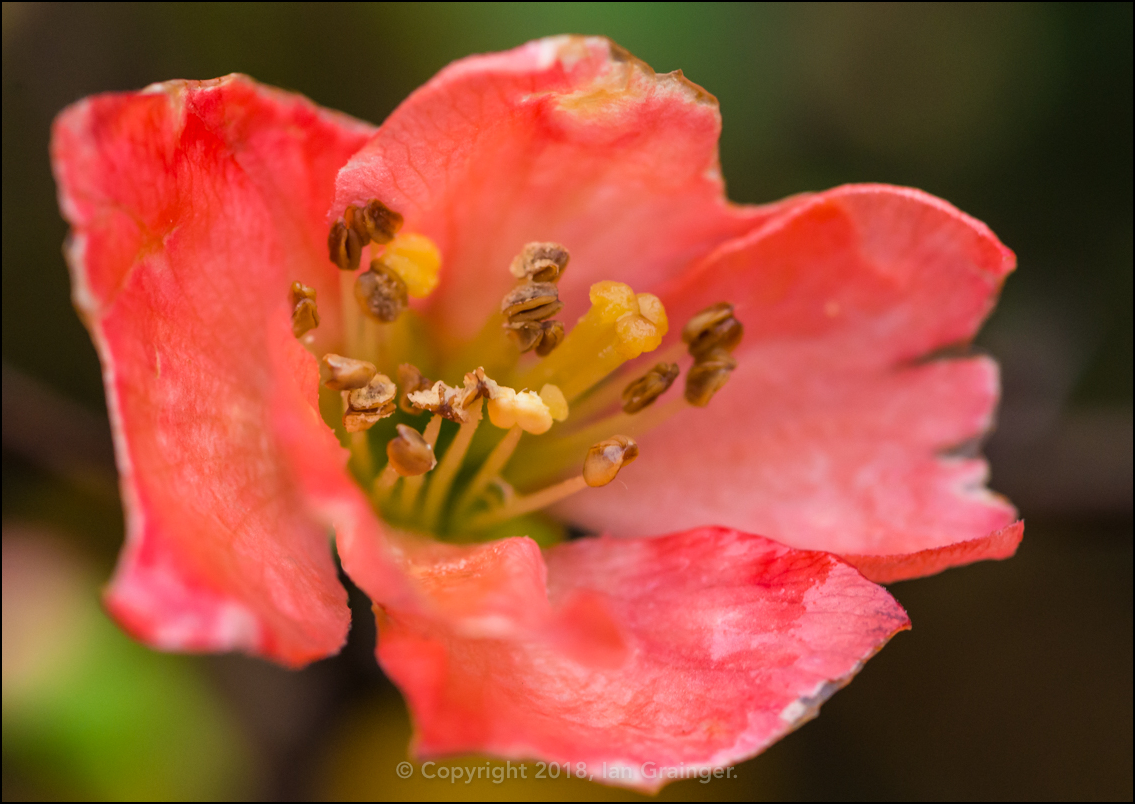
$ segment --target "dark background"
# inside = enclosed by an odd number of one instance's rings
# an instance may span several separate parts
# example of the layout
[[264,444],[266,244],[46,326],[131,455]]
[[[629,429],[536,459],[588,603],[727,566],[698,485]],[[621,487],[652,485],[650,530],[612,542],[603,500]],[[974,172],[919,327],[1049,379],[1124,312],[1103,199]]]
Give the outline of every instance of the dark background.
[[732,199],[754,203],[859,180],[919,186],[985,221],[1018,254],[1019,266],[979,341],[1003,366],[1004,396],[997,429],[986,446],[994,486],[1018,504],[1028,526],[1018,557],[892,586],[914,622],[806,727],[738,769],[738,780],[672,785],[663,798],[1132,798],[1132,5],[907,6],[561,5],[3,5],[3,255],[4,797],[604,797],[611,791],[584,783],[536,782],[461,787],[394,776],[409,734],[404,705],[375,667],[369,606],[355,591],[355,627],[346,653],[296,674],[241,657],[170,657],[146,651],[123,637],[97,610],[97,587],[108,577],[123,536],[97,357],[72,308],[47,149],[50,120],[63,106],[89,93],[137,88],[168,78],[209,78],[238,70],[376,123],[447,62],[471,53],[509,48],[537,36],[567,32],[606,34],[660,71],[679,69],[719,97],[723,113],[722,164]]

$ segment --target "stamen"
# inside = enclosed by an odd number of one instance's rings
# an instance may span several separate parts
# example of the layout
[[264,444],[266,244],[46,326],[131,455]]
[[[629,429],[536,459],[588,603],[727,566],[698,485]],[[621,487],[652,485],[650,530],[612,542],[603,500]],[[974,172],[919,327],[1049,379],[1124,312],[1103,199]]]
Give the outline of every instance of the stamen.
[[437,464],[432,444],[428,443],[418,431],[404,424],[397,424],[398,436],[388,442],[386,449],[389,463],[399,475],[404,477],[421,475],[433,469]]
[[426,530],[433,530],[436,526],[442,505],[461,466],[470,443],[482,418],[483,401],[479,397],[467,411],[468,415],[431,478],[423,508],[423,522]]
[[397,388],[385,375],[375,374],[365,386],[345,393],[347,404],[343,420],[345,429],[350,433],[357,433],[370,428],[381,419],[393,415],[396,406],[393,401]]
[[398,365],[398,376],[402,391],[399,401],[399,408],[404,412],[414,415],[420,415],[424,410],[412,404],[408,398],[408,394],[430,389],[432,382],[424,376],[416,366],[406,363]]
[[570,259],[570,255],[565,247],[560,244],[552,242],[533,242],[527,244],[510,265],[510,273],[519,280],[541,283],[558,281]]
[[683,330],[682,337],[695,361],[687,374],[685,392],[685,398],[692,406],[705,407],[716,393],[726,384],[737,363],[730,353],[741,341],[743,334],[743,326],[733,315],[733,306],[727,302],[720,302],[703,310],[691,318]]
[[525,353],[534,349],[539,357],[547,356],[564,340],[564,328],[561,321],[548,321],[530,322],[526,321],[518,323],[506,323],[504,326],[508,335],[518,347],[521,353]]
[[354,271],[359,267],[363,243],[358,233],[347,225],[344,218],[339,218],[331,227],[328,239],[329,258],[340,269],[346,271]]
[[679,374],[679,366],[674,363],[658,363],[642,377],[630,383],[622,393],[623,411],[628,414],[635,414],[650,405],[670,387]]
[[394,237],[384,249],[381,259],[383,264],[402,279],[411,298],[426,298],[438,286],[441,261],[440,252],[433,241],[421,234],[410,233]]
[[[401,515],[408,517],[412,515],[421,488],[425,479],[424,475],[408,476],[403,479],[400,500]],[[433,415],[422,434],[423,441],[433,450],[436,445],[442,421],[442,416]]]
[[290,297],[293,306],[292,317],[293,334],[297,339],[319,325],[319,316],[316,304],[316,290],[297,281],[291,284]]
[[391,210],[377,199],[371,199],[364,208],[360,209],[353,205],[348,207],[344,216],[346,223],[360,235],[363,243],[372,242],[379,244],[388,244],[403,225],[403,216]]
[[723,349],[715,349],[695,363],[688,371],[686,381],[685,398],[692,406],[705,407],[711,399],[727,382],[730,375],[737,365],[736,359]]
[[517,286],[504,297],[501,303],[501,311],[508,319],[510,324],[544,320],[555,314],[564,306],[558,299],[558,288],[553,284],[545,282],[536,282]]
[[408,292],[406,284],[399,275],[389,268],[380,260],[376,259],[371,262],[370,270],[360,274],[356,280],[354,292],[361,309],[374,320],[385,323],[394,322],[408,303]]
[[361,388],[367,385],[377,372],[376,367],[371,363],[331,353],[322,356],[320,367],[321,380],[325,386],[334,390],[349,391]]
[[593,487],[601,487],[613,481],[623,466],[628,465],[638,457],[639,451],[636,441],[628,436],[618,435],[593,445],[589,450],[583,464],[583,477],[587,485]]
[[528,495],[520,496],[497,508],[472,517],[465,525],[472,530],[479,530],[556,503],[588,487],[599,487],[612,481],[622,467],[632,462],[638,455],[637,444],[630,437],[616,436],[592,446],[586,457],[582,474]]
[[682,339],[689,347],[689,352],[696,360],[718,348],[731,352],[741,341],[743,334],[743,326],[733,315],[733,305],[727,302],[720,302],[700,312],[691,318],[683,330]]

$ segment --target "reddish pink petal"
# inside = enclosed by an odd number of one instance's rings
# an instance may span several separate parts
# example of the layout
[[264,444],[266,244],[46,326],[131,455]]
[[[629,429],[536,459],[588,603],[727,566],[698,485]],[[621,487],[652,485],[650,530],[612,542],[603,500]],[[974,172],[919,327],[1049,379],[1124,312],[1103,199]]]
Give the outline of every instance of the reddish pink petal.
[[856,567],[865,576],[879,583],[887,583],[912,578],[932,575],[951,567],[971,563],[978,560],[1003,559],[1013,556],[1023,537],[1024,526],[1021,520],[1006,527],[979,538],[912,553],[893,555],[846,555],[842,557]]
[[724,199],[717,154],[720,117],[715,99],[677,73],[660,75],[603,38],[557,37],[533,42],[508,52],[467,58],[450,65],[402,104],[340,174],[332,215],[376,196],[406,216],[405,230],[425,233],[439,245],[443,255],[443,282],[432,298],[432,312],[453,336],[478,331],[514,281],[507,267],[526,241],[563,242],[573,257],[560,286],[567,322],[586,310],[588,286],[597,280],[615,278],[638,287],[673,275],[728,237],[742,233],[771,213],[768,209],[731,207]]
[[[885,591],[830,554],[798,551],[758,537],[718,528],[703,529],[650,539],[588,539],[561,545],[547,553],[547,593],[539,553],[529,540],[516,539],[464,549],[446,548],[416,555],[412,571],[436,609],[414,615],[391,609],[380,612],[379,661],[407,696],[416,722],[416,751],[425,755],[477,751],[503,756],[585,764],[598,780],[655,791],[668,781],[665,769],[722,767],[752,756],[805,721],[895,633],[910,626],[904,611]],[[562,610],[591,612],[564,641]],[[628,775],[613,778],[616,766]]]
[[[337,284],[325,254],[326,216],[336,172],[371,132],[365,125],[319,109],[303,98],[258,86],[247,78],[232,76],[212,82],[171,82],[137,93],[97,96],[66,109],[55,122],[52,151],[62,207],[73,228],[68,250],[77,306],[90,329],[102,359],[128,522],[128,540],[106,599],[111,612],[134,634],[157,647],[202,650],[244,649],[297,665],[336,651],[344,640],[350,614],[329,553],[327,520],[301,495],[288,451],[305,428],[319,467],[340,450],[315,410],[317,382],[314,361],[291,335],[288,289],[293,279],[317,286],[325,331],[335,329]],[[336,476],[347,486],[340,456]]]
[[[747,330],[733,379],[705,410],[687,410],[640,440],[642,458],[608,487],[578,495],[561,506],[565,514],[596,529],[632,536],[711,522],[761,533],[796,547],[847,554],[875,580],[897,580],[984,558],[1002,558],[1013,551],[1003,538],[983,538],[1015,521],[1013,506],[986,490],[986,462],[954,452],[989,429],[998,394],[997,364],[984,357],[917,361],[940,348],[966,344],[990,309],[1015,258],[983,225],[943,202],[918,191],[878,186],[853,186],[814,196],[742,239],[729,244],[660,292],[675,323],[714,301],[731,300]],[[934,550],[935,559],[893,559]],[[887,556],[885,571],[865,556]]]

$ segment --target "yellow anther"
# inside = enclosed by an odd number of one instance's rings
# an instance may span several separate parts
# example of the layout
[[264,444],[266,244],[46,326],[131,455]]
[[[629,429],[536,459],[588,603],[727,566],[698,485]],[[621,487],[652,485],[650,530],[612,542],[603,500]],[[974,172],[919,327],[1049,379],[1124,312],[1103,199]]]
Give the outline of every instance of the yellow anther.
[[627,313],[616,322],[617,341],[615,347],[620,357],[626,360],[635,358],[645,352],[652,351],[660,345],[665,332],[648,319],[642,315]]
[[386,247],[382,256],[383,263],[400,276],[404,282],[409,296],[415,298],[425,298],[438,286],[441,261],[441,254],[436,245],[426,236],[416,233],[408,233],[395,236]]
[[568,418],[569,410],[568,403],[562,392],[558,386],[551,384],[545,384],[538,394],[547,407],[552,418],[556,421],[564,421]]
[[537,435],[547,432],[552,426],[553,418],[549,407],[537,393],[525,390],[518,393],[512,388],[500,386],[495,397],[490,399],[487,406],[490,420],[494,425],[505,430],[517,425],[526,432]]
[[639,306],[639,313],[661,330],[664,336],[668,330],[668,318],[664,307],[660,299],[652,293],[640,293],[635,296]]
[[589,296],[592,306],[585,318],[591,318],[606,323],[613,323],[625,314],[630,313],[638,314],[640,310],[638,301],[632,289],[624,283],[606,280],[593,284],[590,289]]
[[534,386],[553,381],[563,392],[567,401],[575,400],[626,361],[659,347],[668,328],[666,312],[660,300],[652,294],[636,294],[627,284],[611,281],[602,281],[592,285],[589,294],[592,306],[552,354],[522,378],[522,382]]

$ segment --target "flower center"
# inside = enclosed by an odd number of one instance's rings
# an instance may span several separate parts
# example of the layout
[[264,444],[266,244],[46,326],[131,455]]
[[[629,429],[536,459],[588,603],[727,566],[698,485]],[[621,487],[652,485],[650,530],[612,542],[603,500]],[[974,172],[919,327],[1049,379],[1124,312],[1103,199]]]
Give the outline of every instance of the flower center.
[[[556,284],[569,265],[569,250],[557,243],[528,243],[507,269],[517,281],[478,336],[443,359],[430,352],[430,329],[408,300],[425,298],[437,287],[441,253],[425,235],[401,232],[402,216],[373,199],[364,207],[349,206],[328,234],[329,257],[342,271],[342,353],[321,354],[321,414],[351,452],[350,469],[384,519],[399,526],[458,541],[494,539],[523,533],[546,545],[564,537],[564,528],[542,512],[545,508],[586,489],[606,485],[640,454],[635,438],[687,406],[705,407],[737,366],[732,354],[744,331],[725,301],[696,314],[681,334],[692,360],[683,395],[655,406],[679,376],[676,350],[629,383],[623,364],[659,347],[670,326],[661,300],[616,281],[601,281],[590,287],[590,308],[569,331],[554,317],[562,308]],[[294,335],[310,345],[319,317],[314,290],[296,282],[290,289]],[[427,379],[437,372],[451,381]]]

